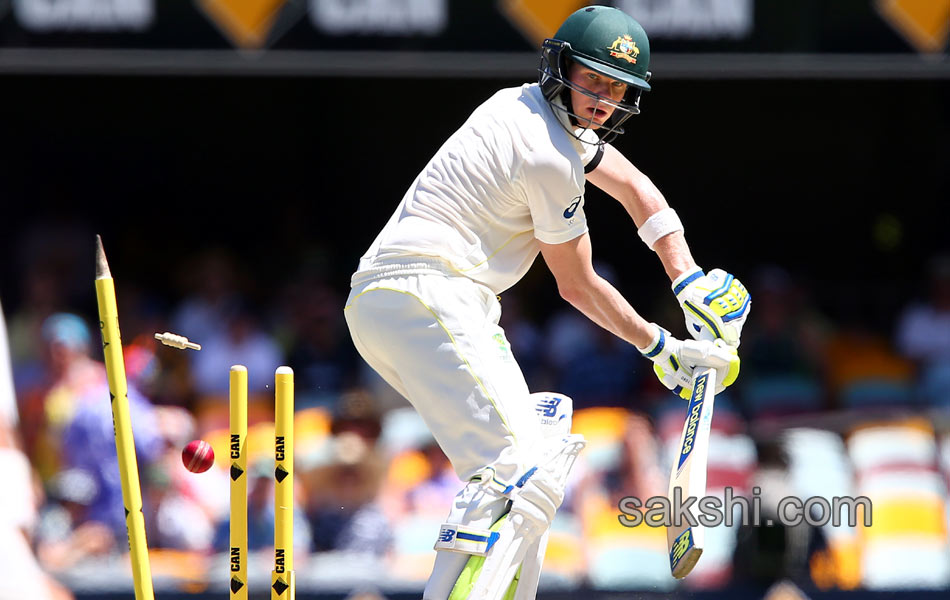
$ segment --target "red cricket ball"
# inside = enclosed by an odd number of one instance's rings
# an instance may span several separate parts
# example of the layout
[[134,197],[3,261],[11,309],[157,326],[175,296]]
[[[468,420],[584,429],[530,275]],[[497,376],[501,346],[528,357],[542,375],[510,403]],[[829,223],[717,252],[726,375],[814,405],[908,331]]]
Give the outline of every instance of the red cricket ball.
[[203,440],[193,440],[186,445],[182,452],[182,460],[185,467],[190,471],[196,473],[201,473],[207,471],[214,464],[214,453],[210,444]]

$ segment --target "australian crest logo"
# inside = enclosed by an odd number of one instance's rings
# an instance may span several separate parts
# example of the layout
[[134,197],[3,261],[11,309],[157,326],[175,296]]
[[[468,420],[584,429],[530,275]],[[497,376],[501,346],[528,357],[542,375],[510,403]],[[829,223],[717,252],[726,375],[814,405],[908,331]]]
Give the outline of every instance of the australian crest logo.
[[608,48],[610,56],[628,61],[632,64],[636,64],[640,50],[630,35],[622,35],[617,38]]
[[499,333],[495,333],[491,338],[496,342],[500,355],[504,358],[510,358],[510,352],[508,343],[503,334]]

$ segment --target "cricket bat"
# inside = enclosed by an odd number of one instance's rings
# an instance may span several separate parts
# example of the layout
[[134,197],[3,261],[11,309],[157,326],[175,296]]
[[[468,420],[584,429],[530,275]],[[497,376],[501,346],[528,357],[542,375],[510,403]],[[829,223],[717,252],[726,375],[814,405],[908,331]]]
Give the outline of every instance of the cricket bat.
[[[694,497],[698,500],[705,496],[709,437],[713,413],[716,384],[716,370],[709,368],[696,368],[693,377],[693,391],[689,401],[678,453],[672,465],[669,488],[669,497],[672,504],[676,487],[681,490],[681,502],[690,497]],[[688,521],[678,524],[674,522],[667,530],[667,536],[671,573],[677,579],[683,578],[691,572],[702,554],[704,545],[704,530],[703,526],[691,527]],[[691,513],[698,519],[699,513],[696,503],[691,508]]]

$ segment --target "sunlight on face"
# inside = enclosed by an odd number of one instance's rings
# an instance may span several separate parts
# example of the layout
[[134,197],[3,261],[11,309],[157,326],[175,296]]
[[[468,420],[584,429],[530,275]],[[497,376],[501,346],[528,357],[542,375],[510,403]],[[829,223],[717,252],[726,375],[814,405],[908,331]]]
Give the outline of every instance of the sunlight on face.
[[[574,62],[571,66],[569,79],[571,83],[603,98],[615,102],[622,102],[627,90],[627,84],[600,74],[595,71]],[[571,96],[573,112],[585,119],[591,119],[590,129],[598,128],[610,117],[614,110],[613,106],[599,101],[580,92],[572,89]]]

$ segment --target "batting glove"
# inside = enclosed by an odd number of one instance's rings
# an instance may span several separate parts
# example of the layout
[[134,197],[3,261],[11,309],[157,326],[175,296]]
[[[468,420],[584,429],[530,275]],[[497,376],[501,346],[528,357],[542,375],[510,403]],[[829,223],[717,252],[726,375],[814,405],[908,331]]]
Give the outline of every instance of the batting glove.
[[742,328],[750,310],[751,298],[744,285],[732,275],[720,269],[715,269],[706,274],[699,270],[683,274],[672,282],[673,291],[684,313],[688,331],[696,340],[708,340],[723,339],[728,345],[738,347]]
[[654,323],[656,330],[653,340],[646,348],[638,348],[642,355],[654,362],[654,371],[662,384],[682,398],[688,400],[692,392],[692,378],[694,367],[711,367],[717,371],[717,395],[737,379],[740,367],[740,360],[735,347],[726,344],[724,340],[679,340]]

